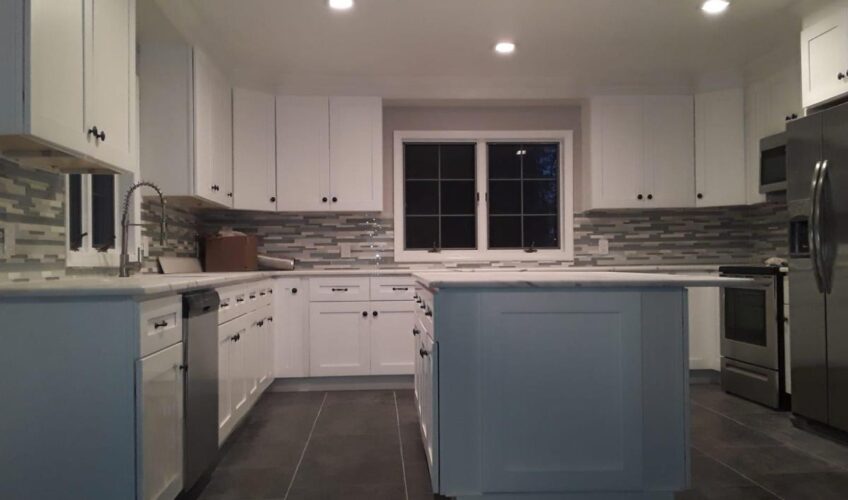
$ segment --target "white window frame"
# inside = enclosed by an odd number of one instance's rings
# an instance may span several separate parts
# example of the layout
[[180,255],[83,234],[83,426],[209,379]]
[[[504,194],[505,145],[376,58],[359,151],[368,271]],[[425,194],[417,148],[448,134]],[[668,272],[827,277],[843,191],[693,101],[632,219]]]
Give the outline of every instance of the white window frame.
[[[561,261],[572,262],[574,258],[574,239],[573,164],[574,160],[573,131],[568,130],[540,131],[394,131],[394,239],[395,261],[400,262],[456,262],[479,261]],[[404,183],[404,142],[428,143],[476,143],[476,185],[480,198],[476,213],[478,249],[474,250],[457,250],[443,249],[436,254],[423,250],[405,250]],[[559,191],[560,249],[540,249],[533,254],[520,249],[501,250],[488,248],[488,213],[487,206],[488,184],[488,171],[487,144],[492,142],[547,143],[559,143],[560,159]]]
[[70,198],[70,189],[69,176],[66,176],[65,189],[66,208],[65,213],[66,245],[66,267],[93,268],[117,267],[119,263],[121,243],[121,194],[125,181],[126,176],[116,175],[114,184],[115,192],[115,243],[114,247],[104,252],[99,251],[92,247],[92,220],[91,175],[83,174],[81,180],[81,226],[83,233],[87,232],[88,236],[84,238],[79,249],[73,251],[70,246],[70,211],[68,205]]

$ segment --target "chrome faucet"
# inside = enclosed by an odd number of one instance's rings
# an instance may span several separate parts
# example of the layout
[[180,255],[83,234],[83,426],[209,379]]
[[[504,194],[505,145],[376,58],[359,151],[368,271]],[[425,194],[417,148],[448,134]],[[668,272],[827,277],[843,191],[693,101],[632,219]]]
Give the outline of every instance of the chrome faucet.
[[166,237],[166,211],[165,200],[162,192],[155,184],[145,181],[140,181],[130,187],[125,195],[121,222],[122,232],[120,260],[119,277],[130,277],[129,268],[130,264],[128,250],[129,226],[141,226],[144,224],[131,224],[129,221],[129,205],[134,191],[141,187],[146,186],[151,188],[158,193],[162,207],[160,226],[160,244],[164,245]]

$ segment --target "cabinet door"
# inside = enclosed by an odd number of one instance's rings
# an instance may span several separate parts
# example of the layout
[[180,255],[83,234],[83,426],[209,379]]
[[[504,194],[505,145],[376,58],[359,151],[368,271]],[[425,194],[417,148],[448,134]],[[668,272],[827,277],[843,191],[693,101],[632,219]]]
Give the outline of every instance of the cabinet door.
[[690,370],[720,370],[720,331],[721,327],[720,316],[720,290],[716,288],[689,288],[688,293],[689,327],[689,348]]
[[277,128],[277,210],[282,211],[317,211],[330,209],[330,191],[329,184],[330,172],[329,137],[329,100],[325,97],[296,97],[284,96],[276,98]]
[[232,89],[226,77],[219,71],[215,71],[214,97],[212,122],[214,142],[213,157],[213,165],[216,184],[220,186],[220,190],[216,191],[217,198],[220,203],[228,207],[232,207],[234,198],[233,185],[233,143],[232,114]]
[[802,31],[801,37],[802,69],[803,76],[802,87],[803,103],[805,107],[811,107],[839,96],[848,91],[848,79],[846,75],[848,71],[848,9],[841,9],[833,15]]
[[275,376],[279,378],[296,378],[308,376],[308,369],[306,346],[304,341],[306,333],[306,320],[308,308],[306,284],[306,280],[294,278],[280,278],[275,282],[274,296],[276,316],[273,323]]
[[105,139],[97,139],[92,135],[87,136],[90,154],[107,163],[129,170],[135,170],[131,121],[134,117],[134,112],[135,60],[135,0],[91,0],[92,10],[88,23],[90,31],[90,40],[86,45],[86,128],[97,127]]
[[410,374],[414,373],[414,352],[415,340],[412,331],[416,321],[414,309],[415,303],[411,301],[399,302],[371,302],[372,315],[370,336],[371,346],[371,374],[380,375]]
[[259,382],[260,392],[273,381],[274,375],[274,323],[275,319],[273,306],[263,308],[264,314],[263,313],[264,323],[261,329],[261,334],[259,346],[259,359],[260,371]]
[[742,89],[725,90],[696,95],[696,203],[698,207],[741,205],[746,203],[745,125],[744,93]]
[[694,104],[691,96],[646,96],[644,100],[644,158],[646,191],[645,196],[645,207],[689,207],[694,205],[695,173],[695,159]]
[[246,393],[247,400],[250,401],[258,397],[259,383],[264,368],[261,361],[262,356],[261,347],[264,324],[264,319],[261,314],[261,310],[250,314],[243,345],[244,353],[244,362]]
[[230,380],[230,389],[234,422],[238,422],[243,416],[247,408],[250,381],[251,377],[251,368],[248,363],[247,355],[251,337],[251,315],[247,315],[232,321],[237,324],[233,343],[230,348],[231,375]]
[[333,376],[366,375],[370,373],[370,348],[369,335],[371,306],[369,302],[310,303],[309,337],[310,341],[310,376]]
[[84,102],[84,50],[83,45],[84,9],[82,1],[55,0],[30,0],[29,4],[31,20],[28,43],[29,55],[29,85],[28,96],[30,129],[33,134],[50,142],[78,151],[86,151],[86,135]]
[[242,89],[233,89],[233,171],[234,207],[238,209],[272,211],[276,209],[276,153],[275,100],[273,95]]
[[244,318],[239,318],[219,326],[219,376],[218,380],[219,392],[219,442],[223,443],[230,433],[239,417],[237,410],[242,408],[246,400],[246,386],[242,374],[244,366],[243,348],[246,330]]
[[643,159],[643,97],[622,97],[616,96],[593,99],[591,105],[591,183],[592,187],[591,208],[632,208],[645,206],[643,184],[644,180]]
[[229,205],[228,184],[222,180],[226,151],[231,149],[231,138],[224,137],[227,126],[219,122],[223,119],[226,98],[226,91],[222,83],[223,78],[208,56],[198,48],[193,49],[194,73],[194,162],[195,194],[210,201],[224,205]]
[[382,211],[382,104],[380,98],[358,97],[332,97],[329,104],[330,128],[330,178],[331,210],[340,211]]
[[140,414],[142,451],[141,464],[141,492],[139,498],[146,500],[156,499],[171,500],[182,490],[183,473],[183,374],[181,367],[183,360],[183,343],[179,343],[146,357],[138,361],[140,373]]

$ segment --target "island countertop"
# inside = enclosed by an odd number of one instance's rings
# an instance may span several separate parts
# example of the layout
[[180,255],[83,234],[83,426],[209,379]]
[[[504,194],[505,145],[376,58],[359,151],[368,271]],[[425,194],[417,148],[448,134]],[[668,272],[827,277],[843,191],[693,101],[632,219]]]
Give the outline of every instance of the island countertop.
[[710,275],[686,275],[651,273],[619,272],[577,272],[559,273],[533,270],[522,272],[511,272],[494,271],[469,273],[457,272],[414,272],[413,276],[420,284],[429,289],[450,288],[573,288],[584,287],[588,288],[607,287],[719,287],[746,284],[751,281],[744,278],[729,278]]

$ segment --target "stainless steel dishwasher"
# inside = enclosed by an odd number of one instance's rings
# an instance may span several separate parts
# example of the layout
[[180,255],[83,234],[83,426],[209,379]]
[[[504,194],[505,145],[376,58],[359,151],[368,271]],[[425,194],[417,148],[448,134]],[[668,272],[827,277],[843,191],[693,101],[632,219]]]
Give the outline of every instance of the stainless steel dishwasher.
[[206,472],[210,471],[216,462],[218,451],[218,313],[220,300],[217,292],[213,290],[203,290],[183,295],[185,380],[184,475],[184,491],[189,491]]

